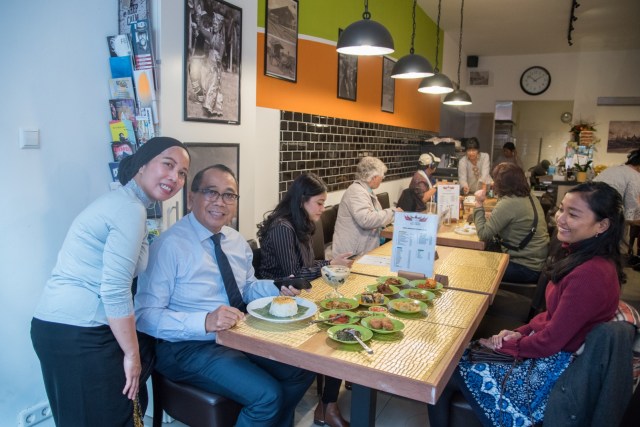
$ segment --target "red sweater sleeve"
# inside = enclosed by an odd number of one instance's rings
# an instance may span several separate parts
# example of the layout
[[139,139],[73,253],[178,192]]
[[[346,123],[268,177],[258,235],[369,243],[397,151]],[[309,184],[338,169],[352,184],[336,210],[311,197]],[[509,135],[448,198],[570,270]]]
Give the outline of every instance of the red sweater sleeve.
[[577,267],[557,284],[550,282],[546,292],[547,310],[532,319],[530,323],[518,329],[523,335],[521,339],[504,342],[501,351],[518,357],[531,358],[546,357],[561,351],[574,352],[581,346],[590,330],[597,324],[610,320],[615,313],[619,298],[620,288],[614,263],[598,257],[592,259]]

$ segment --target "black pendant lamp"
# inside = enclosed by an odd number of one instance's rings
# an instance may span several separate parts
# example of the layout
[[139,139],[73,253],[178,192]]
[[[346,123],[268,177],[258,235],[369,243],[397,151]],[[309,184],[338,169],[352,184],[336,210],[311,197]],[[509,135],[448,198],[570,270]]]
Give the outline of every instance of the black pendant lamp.
[[337,45],[337,52],[348,55],[369,56],[384,55],[394,52],[394,44],[392,36],[386,28],[381,24],[370,19],[371,15],[368,10],[368,0],[364,0],[365,9],[362,15],[363,19],[353,23],[346,28],[340,35]]
[[412,30],[410,54],[399,59],[395,64],[392,70],[391,77],[401,79],[408,79],[423,78],[434,75],[432,67],[429,61],[421,55],[414,54],[414,44],[416,29],[416,6],[417,0],[414,0],[412,18],[413,25]]
[[457,106],[471,105],[472,101],[470,95],[465,91],[460,88],[460,80],[461,58],[462,45],[463,27],[463,18],[464,0],[461,0],[461,14],[460,23],[459,46],[459,57],[457,73],[457,79],[456,90],[446,95],[442,104]]
[[453,91],[453,86],[451,80],[445,75],[439,72],[438,63],[438,59],[440,39],[440,28],[439,26],[441,14],[441,0],[438,1],[438,11],[436,33],[436,62],[433,76],[427,77],[422,80],[419,86],[418,91],[422,93],[435,94],[441,94],[448,93]]

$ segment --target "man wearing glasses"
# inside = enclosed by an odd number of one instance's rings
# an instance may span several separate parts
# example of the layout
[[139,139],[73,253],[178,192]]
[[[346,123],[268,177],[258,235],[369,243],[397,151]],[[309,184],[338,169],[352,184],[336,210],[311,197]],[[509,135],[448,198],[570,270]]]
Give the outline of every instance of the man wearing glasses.
[[216,343],[216,332],[230,328],[243,319],[246,304],[257,298],[280,295],[299,295],[298,289],[282,287],[279,292],[271,280],[256,280],[252,263],[252,251],[244,238],[234,229],[227,226],[237,209],[238,185],[233,172],[223,164],[208,167],[197,173],[193,180],[188,200],[191,212],[162,234],[151,245],[147,270],[139,277],[135,304],[138,329],[156,338],[156,370],[171,380],[185,383],[229,398],[244,406],[235,426],[293,426],[294,409],[314,378],[313,374],[291,366],[221,346]]

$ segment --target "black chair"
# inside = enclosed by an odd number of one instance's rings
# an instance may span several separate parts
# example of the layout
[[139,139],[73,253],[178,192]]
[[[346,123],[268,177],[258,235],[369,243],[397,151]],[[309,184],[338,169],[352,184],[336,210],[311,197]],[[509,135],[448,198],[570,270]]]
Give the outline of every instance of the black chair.
[[332,242],[337,216],[339,205],[334,205],[325,209],[321,216],[321,220],[323,229],[324,242],[326,246],[327,245]]
[[153,414],[153,427],[161,427],[163,411],[173,418],[191,427],[234,427],[242,406],[235,402],[222,396],[202,390],[186,384],[173,382],[154,370],[152,374],[153,402],[154,407]]
[[315,224],[315,230],[312,236],[312,246],[314,253],[314,258],[317,260],[325,260],[325,252],[324,233],[322,221],[318,220]]
[[386,192],[381,192],[383,193],[378,193],[376,196],[380,204],[383,209],[387,209],[391,207],[390,205],[390,201],[389,194]]
[[396,205],[404,211],[409,212],[422,212],[426,210],[426,205],[420,198],[413,189],[409,188],[405,188],[401,193],[401,195]]
[[261,261],[261,249],[259,248],[257,240],[253,239],[249,239],[248,242],[252,250],[253,257],[252,261],[252,265],[254,268],[254,273],[256,278],[260,279],[259,274],[259,269]]

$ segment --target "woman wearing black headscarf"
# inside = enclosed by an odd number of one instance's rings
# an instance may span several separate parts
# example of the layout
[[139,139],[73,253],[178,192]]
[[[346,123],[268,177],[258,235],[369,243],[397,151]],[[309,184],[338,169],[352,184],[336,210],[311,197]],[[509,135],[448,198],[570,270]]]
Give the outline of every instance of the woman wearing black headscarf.
[[[148,361],[140,347],[136,333],[131,284],[134,277],[147,266],[147,252],[146,209],[156,202],[168,200],[183,187],[190,161],[187,149],[179,140],[166,137],[151,138],[135,154],[120,161],[118,178],[123,186],[100,197],[83,210],[74,220],[66,236],[51,276],[46,285],[32,321],[31,334],[33,345],[40,361],[46,390],[57,427],[94,426],[133,426],[133,402],[143,381],[141,374]],[[146,401],[141,403],[143,415]]]

